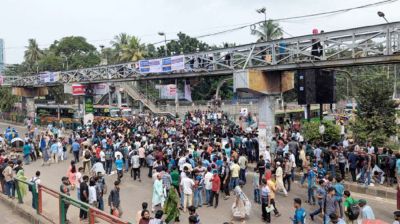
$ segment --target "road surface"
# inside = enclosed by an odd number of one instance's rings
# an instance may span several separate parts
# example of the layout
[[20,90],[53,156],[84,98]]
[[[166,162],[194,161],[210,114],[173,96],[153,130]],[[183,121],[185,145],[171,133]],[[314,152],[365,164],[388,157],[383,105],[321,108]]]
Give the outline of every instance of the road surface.
[[[136,214],[141,208],[141,202],[148,202],[151,206],[152,192],[152,181],[147,176],[147,168],[142,168],[142,182],[134,182],[128,173],[124,173],[124,175],[121,186],[121,202],[124,213],[122,218],[135,224],[135,218]],[[61,181],[61,177],[66,175],[72,154],[68,154],[68,161],[63,161],[57,164],[52,164],[49,166],[41,166],[41,161],[34,162],[29,165],[25,166],[25,175],[30,179],[37,170],[41,171],[41,183],[53,189],[58,191]],[[278,194],[276,199],[277,203],[277,207],[283,216],[277,218],[272,215],[272,223],[290,223],[289,217],[293,216],[294,211],[293,204],[293,199],[298,197],[305,201],[307,197],[307,188],[300,188],[298,184],[292,184],[292,189],[288,197]],[[204,206],[198,210],[202,223],[206,224],[213,223],[217,224],[229,221],[231,221],[231,208],[234,198],[232,197],[227,200],[223,200],[221,194],[218,208],[209,207]],[[396,200],[386,200],[373,196],[358,194],[353,194],[357,199],[364,198],[373,209],[376,217],[392,224],[393,211],[396,209]],[[58,212],[58,204],[56,199],[46,195],[44,202],[43,209],[46,214],[56,219]],[[261,223],[261,207],[253,203],[251,215],[247,222],[249,224]],[[68,218],[74,223],[78,223],[78,218],[79,210],[72,208],[68,212]],[[247,196],[251,199],[253,198],[253,193],[251,182],[251,174],[248,174],[248,182],[244,190]],[[111,175],[106,177],[106,182],[109,188],[113,187],[113,183],[116,179],[116,175]],[[181,212],[181,223],[187,223],[188,214]],[[317,223],[321,223],[321,219],[318,218],[313,222],[308,218],[307,223]],[[308,213],[316,208],[304,205]],[[108,211],[107,201],[108,193],[104,198],[106,211]],[[0,124],[0,131],[3,132],[7,126]],[[31,197],[29,194],[24,203],[30,203]],[[18,131],[24,133],[25,128],[17,127]],[[76,198],[76,191],[71,191],[71,195]],[[82,166],[81,162],[78,166]],[[234,223],[240,223],[235,221]]]

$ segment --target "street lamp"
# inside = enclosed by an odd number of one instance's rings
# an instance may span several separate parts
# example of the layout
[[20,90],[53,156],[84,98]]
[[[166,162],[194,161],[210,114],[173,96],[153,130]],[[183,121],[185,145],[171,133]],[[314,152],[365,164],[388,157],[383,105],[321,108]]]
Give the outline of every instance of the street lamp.
[[379,17],[383,18],[386,22],[386,23],[390,23],[389,22],[386,18],[384,13],[380,11],[377,12],[377,13]]
[[[396,95],[397,91],[397,64],[394,64],[394,86],[393,95],[393,99],[395,99],[397,94]],[[377,13],[379,17],[383,18],[386,22],[386,23],[390,23],[389,22],[386,18],[384,13],[380,11],[377,12]],[[389,72],[389,64],[388,66],[388,74]]]
[[266,24],[267,19],[266,8],[264,7],[261,8],[256,10],[256,12],[260,14],[264,14],[264,19],[265,17],[264,21]]
[[167,54],[167,47],[166,34],[163,32],[158,32],[158,35],[163,36],[164,36],[165,48],[165,56],[169,56]]

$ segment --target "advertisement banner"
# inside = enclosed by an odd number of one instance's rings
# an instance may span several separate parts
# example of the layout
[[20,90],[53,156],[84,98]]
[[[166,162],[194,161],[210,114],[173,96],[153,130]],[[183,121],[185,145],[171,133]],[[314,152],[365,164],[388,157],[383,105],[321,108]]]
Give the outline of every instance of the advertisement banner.
[[97,83],[99,84],[94,84],[93,86],[94,94],[97,95],[104,95],[108,93],[109,87],[107,83]]
[[184,98],[189,101],[192,102],[191,91],[190,84],[187,84],[185,81],[184,94]]
[[0,86],[3,85],[4,81],[4,78],[1,74],[0,76]]
[[85,96],[85,102],[84,100],[85,106],[85,114],[89,114],[94,112],[93,105],[93,96]]
[[82,84],[72,84],[72,95],[85,95],[86,88],[85,88],[86,86]]
[[157,59],[145,60],[140,60],[139,63],[139,71],[142,73],[155,73],[170,72],[175,71],[182,70],[185,68],[184,63],[184,57],[185,56],[181,55],[179,56],[175,56]]
[[43,83],[51,83],[59,81],[59,73],[57,72],[58,73],[52,72],[44,72],[46,73],[41,73],[40,76],[40,82]]
[[181,55],[179,56],[175,56],[171,57],[171,70],[174,71],[183,70],[185,68],[184,57],[185,56]]

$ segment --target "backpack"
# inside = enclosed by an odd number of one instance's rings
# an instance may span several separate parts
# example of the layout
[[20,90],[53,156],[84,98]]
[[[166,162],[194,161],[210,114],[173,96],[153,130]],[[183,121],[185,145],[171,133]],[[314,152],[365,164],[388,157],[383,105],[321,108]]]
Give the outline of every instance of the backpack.
[[393,155],[390,159],[389,165],[390,169],[390,170],[394,170],[396,165],[396,157],[394,156]]
[[348,211],[348,216],[349,220],[354,221],[352,220],[356,220],[359,216],[360,212],[360,208],[354,200],[354,204],[353,202],[349,207],[347,211]]
[[85,159],[90,159],[91,155],[89,150],[86,150],[84,155]]
[[112,152],[110,151],[106,151],[105,154],[105,159],[107,160],[111,160],[112,158]]
[[33,189],[32,185],[36,185],[36,181],[40,178],[33,177],[32,178],[29,183],[31,184],[28,185],[28,189],[31,193]]

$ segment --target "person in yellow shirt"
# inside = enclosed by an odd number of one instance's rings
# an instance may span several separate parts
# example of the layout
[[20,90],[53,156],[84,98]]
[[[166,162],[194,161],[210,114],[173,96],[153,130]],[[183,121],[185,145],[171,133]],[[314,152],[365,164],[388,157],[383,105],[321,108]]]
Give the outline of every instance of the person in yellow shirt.
[[230,189],[234,189],[239,183],[239,178],[240,166],[238,165],[238,161],[235,159],[233,164],[232,164],[230,168],[231,172]]
[[274,213],[276,217],[282,216],[281,215],[277,209],[276,204],[275,198],[275,194],[277,189],[276,190],[276,185],[273,179],[272,180],[272,175],[271,170],[267,170],[265,176],[265,178],[267,182],[267,186],[269,187],[270,191],[269,195],[270,197],[270,204],[274,206]]

